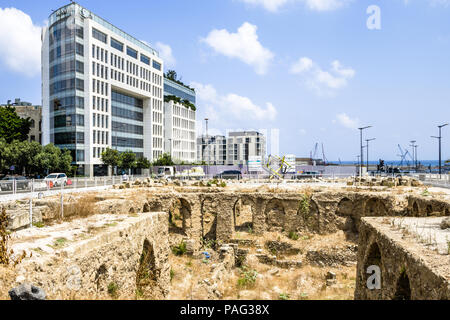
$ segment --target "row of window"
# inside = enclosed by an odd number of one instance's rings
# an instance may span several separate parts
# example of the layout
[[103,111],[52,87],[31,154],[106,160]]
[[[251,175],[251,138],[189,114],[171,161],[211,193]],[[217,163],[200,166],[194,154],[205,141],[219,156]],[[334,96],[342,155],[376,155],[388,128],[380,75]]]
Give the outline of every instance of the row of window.
[[80,61],[70,60],[71,61],[66,61],[55,65],[50,68],[50,79],[52,79],[58,76],[63,75],[69,73],[77,72],[81,74],[84,74],[84,63]]
[[142,148],[144,147],[144,143],[143,139],[138,139],[119,137],[113,136],[112,139],[112,145],[113,147],[130,148]]
[[109,101],[108,99],[99,97],[93,96],[92,107],[93,105],[93,110],[95,110],[108,113],[109,105]]
[[121,103],[140,108],[143,108],[143,100],[124,94],[120,93],[116,91],[112,91],[112,96],[111,94],[112,101],[118,102]]
[[101,158],[101,154],[107,149],[103,147],[93,147],[93,158],[101,159],[99,158]]
[[132,124],[113,121],[112,124],[112,130],[113,132],[117,132],[133,134],[142,135],[144,134],[144,130],[143,126],[134,125]]
[[139,112],[137,112],[126,109],[115,107],[113,105],[112,110],[112,116],[127,119],[139,121],[143,122],[143,113]]
[[[92,36],[96,39],[106,44],[107,44],[107,40],[108,36],[104,33],[94,28],[92,30]],[[115,49],[121,52],[124,52],[124,47],[125,47],[123,43],[111,37],[110,40],[110,46]],[[126,45],[126,54],[134,59],[138,59],[139,54],[138,51]],[[141,53],[140,56],[140,61],[150,66],[151,64],[151,58]],[[152,67],[160,71],[161,71],[161,64],[154,60],[153,59]]]
[[76,109],[74,108],[84,109],[84,99],[83,97],[73,96],[69,96],[71,97],[66,97],[52,100],[50,104],[52,109],[51,111],[57,111],[66,110],[67,113],[69,109]]
[[102,62],[107,63],[108,63],[108,51],[102,48],[95,45],[92,45],[92,58],[94,58]]
[[77,79],[74,78],[70,79],[62,80],[54,82],[50,86],[50,95],[52,95],[66,91],[76,89],[80,91],[84,91],[84,81],[81,79],[75,78]]
[[173,113],[175,116],[179,116],[185,118],[193,120],[195,120],[195,117],[196,113],[190,109],[185,108],[187,107],[176,105],[174,105],[173,108]]
[[61,133],[55,133],[54,137],[55,145],[59,145],[78,144],[84,144],[85,142],[85,137],[84,132],[65,132]]
[[174,127],[183,128],[181,129],[195,130],[195,123],[196,122],[177,117],[173,117],[172,123]]
[[[163,140],[160,138],[155,138],[154,136],[153,141],[153,148],[156,149],[162,149],[163,147]],[[158,157],[163,154],[161,153],[159,154],[160,151],[156,151],[159,155],[156,157],[154,158],[158,158]]]
[[152,132],[154,136],[162,136],[163,134],[163,127],[160,125],[153,124],[153,130]]
[[109,117],[110,116],[101,114],[95,113],[93,113],[93,127],[104,128],[108,129],[109,125]]
[[59,115],[54,117],[53,120],[53,127],[56,128],[70,127],[75,126],[79,126],[83,127],[84,125],[84,115],[76,114],[68,114],[66,115]]
[[108,67],[105,66],[99,63],[93,62],[92,63],[92,74],[95,76],[108,80]]
[[73,28],[68,28],[64,22],[64,24],[58,25],[54,25],[51,29],[49,37],[49,44],[52,45],[56,42],[61,42],[61,41],[66,39],[73,38],[74,36],[78,37],[81,39],[85,38],[84,37],[84,28],[80,26],[77,25]]
[[49,62],[51,63],[56,59],[71,55],[75,53],[81,56],[84,56],[84,45],[77,42],[73,42],[73,41],[67,43],[63,45],[57,46],[57,47],[50,50],[49,55]]
[[107,96],[109,92],[109,84],[105,82],[99,80],[93,79],[93,92],[99,94]]
[[109,132],[105,131],[101,131],[93,130],[93,144],[102,145],[109,145]]

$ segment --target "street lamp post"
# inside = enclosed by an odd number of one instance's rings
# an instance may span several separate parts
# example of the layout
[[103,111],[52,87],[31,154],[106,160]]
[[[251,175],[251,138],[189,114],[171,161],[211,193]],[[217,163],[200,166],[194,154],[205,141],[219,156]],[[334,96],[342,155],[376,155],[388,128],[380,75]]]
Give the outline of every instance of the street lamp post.
[[411,146],[413,151],[413,160],[416,171],[417,169],[417,148],[418,146],[414,143],[418,142],[414,140],[413,141],[409,141],[411,142]]
[[360,130],[360,147],[361,151],[360,158],[360,178],[362,177],[363,165],[363,131],[363,130],[373,127],[371,126],[365,126],[367,127],[362,127],[357,129]]
[[373,139],[366,139],[366,146],[367,150],[366,148],[367,155],[366,159],[367,167],[367,171],[369,171],[369,142],[376,140],[376,138],[371,138]]
[[208,128],[208,123],[209,119],[207,118],[205,118],[206,126],[206,146],[205,151],[206,151],[208,156],[207,167],[207,176],[209,173],[209,165],[210,159],[208,146],[209,146]]
[[439,130],[439,135],[438,137],[434,136],[431,137],[434,138],[438,139],[439,143],[439,174],[441,177],[442,173],[442,143],[441,145],[442,139],[442,128],[449,125],[447,122],[446,124],[445,124],[438,126]]

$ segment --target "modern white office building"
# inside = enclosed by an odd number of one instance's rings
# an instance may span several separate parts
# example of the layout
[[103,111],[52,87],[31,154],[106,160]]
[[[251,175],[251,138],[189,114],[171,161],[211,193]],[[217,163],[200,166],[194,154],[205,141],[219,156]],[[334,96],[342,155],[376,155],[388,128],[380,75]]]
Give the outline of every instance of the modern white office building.
[[101,153],[108,147],[121,151],[132,151],[138,156],[154,160],[164,153],[165,149],[164,137],[163,62],[157,51],[76,3],[72,3],[55,11],[50,15],[48,26],[42,31],[42,66],[43,144],[53,143],[59,147],[69,149],[78,168],[78,173],[91,176],[105,174],[106,169],[101,163]]
[[227,165],[247,165],[250,158],[254,159],[257,157],[261,157],[261,161],[265,160],[266,154],[266,139],[264,135],[259,132],[255,131],[241,131],[237,132],[229,132],[227,142]]
[[203,135],[197,138],[197,158],[198,162],[203,162],[207,164],[214,165],[226,165],[227,157],[227,140],[225,136],[218,135],[210,136]]

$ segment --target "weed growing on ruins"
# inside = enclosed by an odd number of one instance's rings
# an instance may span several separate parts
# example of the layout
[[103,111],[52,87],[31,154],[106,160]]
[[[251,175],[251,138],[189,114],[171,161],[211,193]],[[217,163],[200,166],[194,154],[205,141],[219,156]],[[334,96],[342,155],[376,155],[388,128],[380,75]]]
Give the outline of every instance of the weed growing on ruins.
[[114,282],[112,282],[108,284],[108,289],[107,287],[108,293],[113,299],[117,299],[118,295],[119,286]]
[[308,293],[301,293],[299,297],[299,300],[308,300],[309,298],[309,297]]
[[249,288],[255,285],[256,280],[258,275],[258,271],[248,268],[247,266],[243,266],[240,271],[240,276],[238,280],[238,286],[241,287]]
[[289,294],[283,293],[282,292],[279,296],[279,299],[282,300],[289,300],[290,298]]
[[289,233],[289,237],[288,235],[289,239],[290,239],[295,241],[299,239],[299,236],[296,232],[292,231]]
[[421,195],[427,197],[425,196],[430,196],[430,193],[427,187],[422,193]]
[[42,222],[37,222],[33,223],[33,226],[37,228],[44,228],[45,226],[46,225]]
[[311,203],[310,205],[311,196],[308,194],[306,193],[302,195],[302,199],[300,200],[299,209],[300,214],[302,215],[305,221],[309,218]]
[[64,247],[68,240],[65,238],[59,238],[55,240],[53,245],[48,245],[54,249],[56,249]]
[[175,275],[175,272],[171,267],[170,272],[170,281],[172,282],[173,279]]
[[177,256],[181,256],[185,254],[187,251],[186,244],[183,240],[179,245],[172,247],[172,253]]

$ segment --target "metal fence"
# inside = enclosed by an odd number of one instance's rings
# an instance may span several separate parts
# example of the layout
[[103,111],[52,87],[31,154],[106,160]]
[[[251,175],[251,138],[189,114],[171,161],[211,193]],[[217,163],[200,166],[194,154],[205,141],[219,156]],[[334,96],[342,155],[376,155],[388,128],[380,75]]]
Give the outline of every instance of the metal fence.
[[[117,184],[128,182],[134,183],[138,179],[142,181],[148,178],[158,178],[154,175],[139,176],[117,176],[84,178],[69,178],[66,180],[60,180],[52,181],[35,179],[27,180],[6,180],[0,181],[0,200],[8,199],[23,199],[31,197],[41,197],[51,195],[62,192],[70,192],[78,190],[89,190],[93,188],[107,188]],[[356,176],[355,175],[343,174],[321,174],[303,175],[285,174],[283,180],[279,180],[268,174],[252,174],[230,175],[223,176],[217,175],[197,175],[193,174],[173,177],[169,177],[169,179],[176,180],[201,180],[207,182],[213,179],[225,179],[228,184],[238,183],[252,181],[256,183],[278,182],[283,181],[289,183],[297,183],[334,182],[338,180]]]

